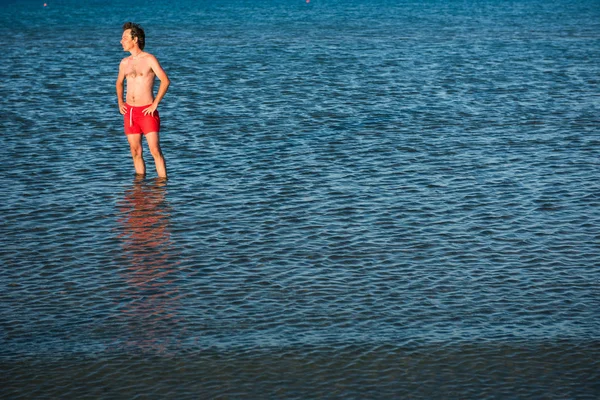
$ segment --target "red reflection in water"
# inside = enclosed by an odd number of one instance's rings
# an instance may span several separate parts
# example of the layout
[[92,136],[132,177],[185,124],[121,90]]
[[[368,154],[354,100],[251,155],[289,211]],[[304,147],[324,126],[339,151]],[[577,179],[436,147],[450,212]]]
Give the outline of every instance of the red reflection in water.
[[171,211],[166,199],[167,183],[163,180],[146,181],[142,178],[137,178],[131,187],[126,190],[123,198],[117,206],[120,216],[121,233],[119,235],[124,253],[128,262],[124,276],[129,286],[119,303],[123,304],[121,317],[125,319],[128,331],[123,345],[140,349],[164,352],[166,347],[172,345],[182,318],[177,313],[179,291],[176,279],[176,259],[173,252],[169,227]]

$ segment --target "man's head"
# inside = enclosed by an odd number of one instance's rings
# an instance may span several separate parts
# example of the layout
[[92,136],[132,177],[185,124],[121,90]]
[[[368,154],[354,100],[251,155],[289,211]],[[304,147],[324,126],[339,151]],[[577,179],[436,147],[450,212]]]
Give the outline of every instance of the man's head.
[[145,35],[144,31],[141,26],[132,22],[126,22],[123,26],[123,32],[130,30],[131,39],[135,42],[137,38],[137,43],[140,49],[143,50],[145,46]]

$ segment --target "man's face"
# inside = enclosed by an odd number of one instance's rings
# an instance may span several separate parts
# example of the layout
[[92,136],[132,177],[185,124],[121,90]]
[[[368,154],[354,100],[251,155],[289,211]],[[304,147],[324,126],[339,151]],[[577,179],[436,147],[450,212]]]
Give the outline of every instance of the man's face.
[[122,44],[123,48],[124,51],[128,51],[132,49],[137,41],[137,37],[136,39],[132,39],[131,34],[131,29],[128,29],[123,32],[122,38],[120,42]]

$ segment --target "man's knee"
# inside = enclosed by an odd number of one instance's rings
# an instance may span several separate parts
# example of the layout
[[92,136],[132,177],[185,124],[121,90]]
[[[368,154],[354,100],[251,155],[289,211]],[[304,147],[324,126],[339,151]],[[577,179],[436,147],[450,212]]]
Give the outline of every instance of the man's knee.
[[162,152],[160,146],[156,145],[158,146],[149,146],[149,150],[153,157],[162,157]]
[[148,141],[148,148],[153,157],[158,157],[162,156],[162,152],[161,149],[160,144],[158,141],[150,140],[152,141]]
[[130,146],[130,149],[132,157],[137,158],[142,157],[142,147],[140,146],[132,146],[134,145]]

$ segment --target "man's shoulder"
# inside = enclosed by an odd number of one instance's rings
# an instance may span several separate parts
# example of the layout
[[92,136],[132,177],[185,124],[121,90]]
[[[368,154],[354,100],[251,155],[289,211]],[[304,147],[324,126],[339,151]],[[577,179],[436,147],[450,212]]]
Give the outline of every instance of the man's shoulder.
[[127,60],[134,59],[154,58],[157,58],[152,54],[147,52],[143,52],[135,56],[131,55],[125,57],[121,60],[122,62]]
[[156,58],[153,54],[146,52],[145,51],[143,57],[146,59],[152,60],[156,60]]

